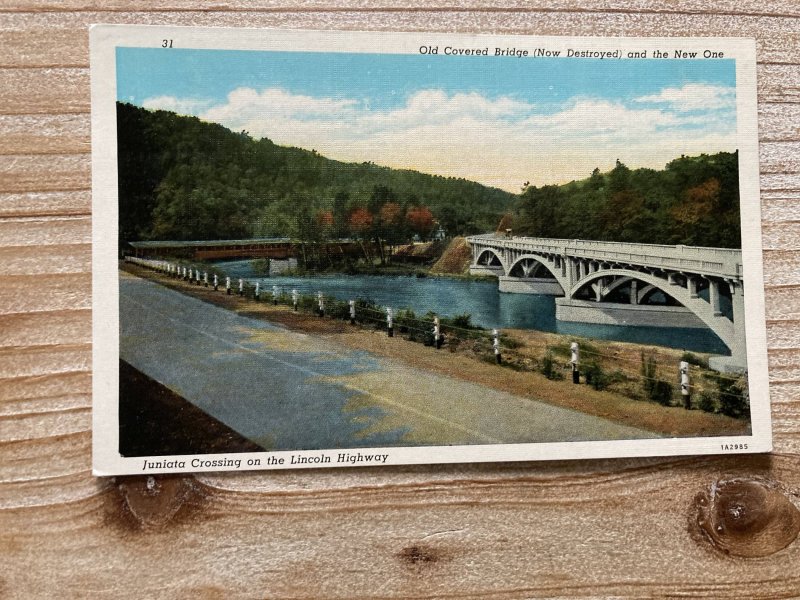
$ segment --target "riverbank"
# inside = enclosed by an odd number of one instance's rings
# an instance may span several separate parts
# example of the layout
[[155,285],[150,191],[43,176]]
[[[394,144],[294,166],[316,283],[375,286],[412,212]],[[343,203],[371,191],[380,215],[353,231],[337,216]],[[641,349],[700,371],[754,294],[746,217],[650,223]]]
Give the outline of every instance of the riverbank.
[[[677,437],[694,436],[739,435],[749,432],[749,421],[701,411],[659,405],[653,402],[638,400],[612,389],[599,390],[587,385],[573,385],[566,380],[549,378],[536,371],[507,369],[486,360],[487,356],[468,341],[449,345],[440,351],[399,337],[389,338],[384,331],[350,325],[345,321],[321,318],[308,313],[294,312],[290,307],[259,302],[170,278],[149,270],[127,264],[121,268],[132,274],[157,281],[163,285],[244,315],[283,325],[288,329],[330,338],[343,345],[400,361],[412,367],[442,374],[554,405],[571,409],[663,435]],[[619,372],[635,374],[641,361],[640,352],[645,351],[664,357],[665,363],[677,364],[681,351],[635,344],[604,343],[602,351],[620,363]],[[514,352],[523,360],[544,348],[561,347],[565,342],[562,336],[532,331],[515,330],[507,332],[508,338],[516,341]],[[554,352],[557,372],[563,372],[566,361]]]
[[470,275],[469,268],[472,258],[471,250],[465,237],[456,237],[449,240],[446,244],[440,241],[432,242],[419,242],[395,247],[393,252],[387,254],[385,263],[374,262],[368,263],[363,261],[341,263],[331,262],[324,266],[307,269],[300,266],[293,269],[288,269],[280,274],[285,276],[310,277],[324,275],[392,275],[426,277],[451,277],[460,279],[477,280],[487,279],[491,277]]
[[392,276],[426,278],[443,278],[470,281],[489,281],[496,282],[497,278],[490,275],[473,275],[468,272],[462,273],[454,273],[442,271],[435,271],[426,267],[397,263],[390,263],[385,265],[365,265],[361,264],[350,268],[310,269],[295,268],[286,270],[277,275],[267,276],[253,273],[257,276],[266,278],[283,277],[292,277],[313,279],[317,277],[334,276],[338,275],[347,276]]

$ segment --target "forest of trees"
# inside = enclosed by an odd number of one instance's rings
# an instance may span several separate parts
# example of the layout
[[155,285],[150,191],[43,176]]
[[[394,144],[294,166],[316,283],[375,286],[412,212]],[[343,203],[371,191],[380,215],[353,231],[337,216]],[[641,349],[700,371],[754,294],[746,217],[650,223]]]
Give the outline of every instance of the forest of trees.
[[513,220],[515,233],[542,237],[740,248],[738,152],[676,158],[659,171],[643,168],[632,170],[620,162],[609,173],[602,173],[597,169],[586,179],[559,186],[525,187],[519,198]]
[[246,132],[235,133],[222,126],[164,111],[150,111],[123,103],[117,103],[120,242],[155,239],[191,240],[260,237],[289,237],[310,241],[337,237],[380,238],[391,244],[409,240],[415,235],[426,240],[438,222],[451,236],[493,230],[503,213],[511,209],[516,195],[469,181],[377,166],[371,163],[345,163],[327,159],[313,150],[277,146],[268,139],[253,140]]
[[515,234],[548,237],[727,247],[740,247],[738,155],[730,153],[675,158],[663,170],[631,169],[620,162],[606,174],[597,169],[585,179],[562,185],[527,186],[517,195],[469,181],[377,166],[372,163],[344,163],[328,159],[311,150],[279,146],[264,138],[256,141],[245,132],[234,133],[222,126],[164,111],[150,111],[123,103],[117,103],[120,242],[154,239],[192,240],[261,237],[290,237],[308,242],[334,238],[380,239],[391,245],[406,242],[415,235],[426,240],[438,222],[449,236],[495,231],[501,221],[512,225]]

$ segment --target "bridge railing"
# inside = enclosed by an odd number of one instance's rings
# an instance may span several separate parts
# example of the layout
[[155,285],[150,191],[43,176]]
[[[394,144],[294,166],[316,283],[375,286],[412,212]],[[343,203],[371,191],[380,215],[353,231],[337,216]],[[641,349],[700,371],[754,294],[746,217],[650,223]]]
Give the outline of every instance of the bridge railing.
[[474,245],[515,250],[554,254],[583,259],[626,263],[639,266],[666,268],[680,271],[685,270],[702,274],[742,278],[742,250],[678,245],[667,245],[546,238],[506,238],[493,235],[468,236],[467,241]]

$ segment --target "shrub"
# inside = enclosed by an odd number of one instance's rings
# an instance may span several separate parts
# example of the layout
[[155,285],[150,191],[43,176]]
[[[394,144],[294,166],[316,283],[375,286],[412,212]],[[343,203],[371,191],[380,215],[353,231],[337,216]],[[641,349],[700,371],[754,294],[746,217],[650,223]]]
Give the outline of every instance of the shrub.
[[451,337],[456,337],[465,338],[477,336],[482,332],[481,328],[471,323],[471,314],[465,313],[451,318],[445,317],[440,317],[440,322],[443,328],[447,327],[449,333]]
[[690,352],[684,352],[681,356],[680,360],[696,366],[704,368],[708,368],[708,363],[707,359],[702,358]]
[[521,348],[524,344],[515,338],[506,335],[500,332],[500,342],[502,348],[513,349]]
[[667,406],[672,404],[673,387],[669,382],[658,379],[656,358],[652,355],[646,355],[642,351],[641,358],[642,363],[641,365],[642,385],[644,393],[646,399],[657,402],[662,405]]
[[422,332],[420,327],[422,324],[418,322],[416,315],[412,309],[402,309],[397,312],[395,319],[395,325],[400,333],[408,334],[408,341],[418,341],[421,337]]
[[371,299],[362,297],[355,300],[356,314],[356,321],[360,323],[374,324],[376,328],[381,328],[385,326],[385,312],[383,308],[379,306]]
[[716,402],[712,393],[704,391],[699,394],[699,398],[697,402],[697,405],[700,410],[711,413],[716,412]]
[[318,309],[318,305],[317,298],[309,295],[300,295],[298,299],[298,308],[307,311],[315,311]]
[[563,374],[558,371],[557,366],[553,357],[553,353],[548,349],[541,362],[540,371],[544,376],[551,380],[558,380],[563,379]]
[[729,376],[719,376],[715,377],[719,394],[720,413],[736,418],[750,418],[750,407],[747,383],[747,379],[744,376],[738,379],[733,379]]
[[595,362],[584,363],[583,369],[587,384],[592,386],[596,390],[601,390],[606,389],[610,382],[608,377],[599,364]]
[[259,259],[255,259],[251,261],[251,268],[254,274],[260,276],[269,276],[270,272],[270,258],[261,258]]
[[473,329],[474,327],[471,321],[471,314],[467,313],[463,313],[465,314],[458,315],[448,320],[454,327],[458,327],[464,329]]
[[331,318],[345,320],[349,320],[349,304],[350,303],[333,299],[326,299],[326,312]]
[[650,399],[655,401],[664,406],[671,406],[673,394],[674,389],[672,384],[662,380],[656,380],[651,393]]

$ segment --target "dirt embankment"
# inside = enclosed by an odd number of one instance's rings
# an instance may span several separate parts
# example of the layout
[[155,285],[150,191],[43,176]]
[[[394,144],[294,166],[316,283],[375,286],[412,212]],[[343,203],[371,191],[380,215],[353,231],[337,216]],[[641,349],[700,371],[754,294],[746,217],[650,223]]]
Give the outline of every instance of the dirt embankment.
[[124,361],[120,360],[119,433],[119,453],[126,457],[214,453],[261,452],[263,448],[242,436],[232,429],[193,405],[168,388],[140,372]]
[[464,237],[457,237],[452,240],[438,260],[433,265],[430,270],[431,273],[444,274],[464,274],[468,273],[471,260],[471,251],[469,245]]
[[[402,362],[413,367],[446,375],[506,392],[608,419],[618,423],[676,437],[696,436],[739,435],[749,431],[749,421],[694,410],[688,411],[676,406],[664,407],[653,402],[641,401],[610,390],[598,391],[587,385],[573,385],[568,380],[554,381],[535,371],[517,371],[499,366],[473,355],[469,350],[470,344],[449,345],[440,351],[404,339],[398,335],[389,339],[385,332],[351,326],[345,321],[317,317],[307,313],[292,311],[291,307],[259,302],[162,276],[127,263],[122,270],[158,282],[169,287],[248,316],[280,324],[291,330],[327,337],[349,347],[361,349]],[[507,332],[524,344],[514,352],[535,354],[557,342],[558,335],[540,332],[515,330]],[[632,372],[638,369],[638,352],[643,348],[650,350],[654,348],[631,344],[611,343],[605,350],[632,365]],[[673,364],[677,351],[663,349]]]

